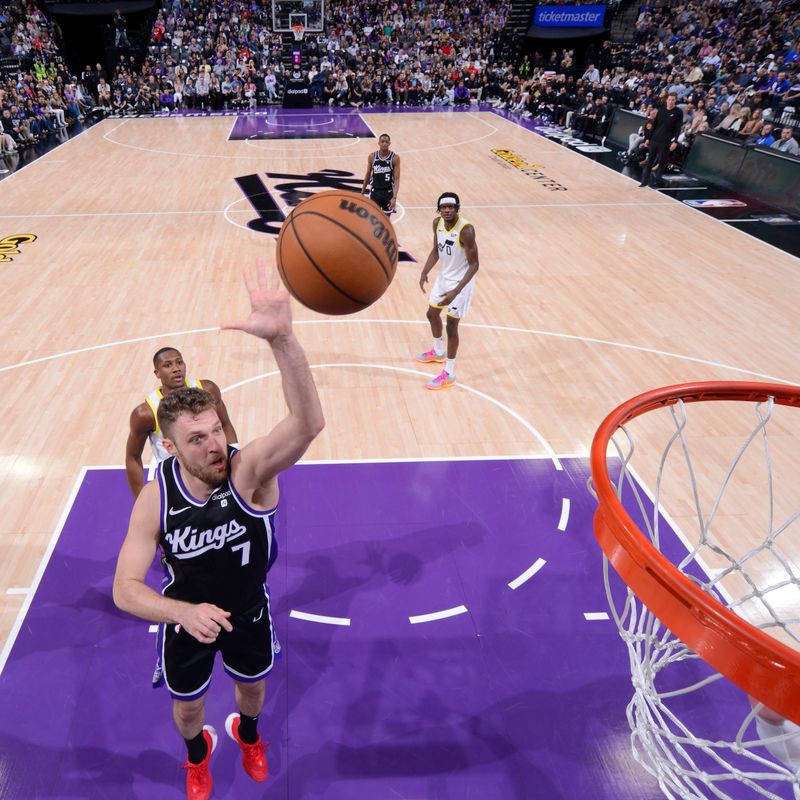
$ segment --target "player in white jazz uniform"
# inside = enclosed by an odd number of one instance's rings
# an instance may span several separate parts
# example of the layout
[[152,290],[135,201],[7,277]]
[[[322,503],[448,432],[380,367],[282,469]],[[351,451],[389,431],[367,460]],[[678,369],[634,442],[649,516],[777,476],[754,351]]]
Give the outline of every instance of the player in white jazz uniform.
[[[433,339],[433,348],[416,356],[417,363],[445,363],[442,372],[426,384],[426,389],[439,390],[452,386],[456,380],[455,360],[459,344],[458,325],[469,309],[479,262],[474,226],[459,215],[460,203],[458,195],[453,192],[445,192],[438,198],[437,207],[439,214],[433,222],[433,246],[424,266],[419,281],[420,288],[424,293],[429,273],[438,260],[441,264],[441,268],[430,292],[427,318],[430,322]],[[442,309],[446,309],[447,348],[443,342],[443,326],[441,315]]]

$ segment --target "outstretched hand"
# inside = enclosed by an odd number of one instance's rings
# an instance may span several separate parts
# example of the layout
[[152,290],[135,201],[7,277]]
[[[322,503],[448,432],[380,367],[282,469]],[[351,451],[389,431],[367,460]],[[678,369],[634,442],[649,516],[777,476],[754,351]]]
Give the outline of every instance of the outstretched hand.
[[243,270],[244,281],[250,296],[251,310],[250,315],[242,321],[223,323],[222,330],[229,329],[241,330],[270,342],[277,338],[291,333],[292,327],[289,294],[281,286],[277,269],[273,267],[271,272],[265,267],[256,267]]

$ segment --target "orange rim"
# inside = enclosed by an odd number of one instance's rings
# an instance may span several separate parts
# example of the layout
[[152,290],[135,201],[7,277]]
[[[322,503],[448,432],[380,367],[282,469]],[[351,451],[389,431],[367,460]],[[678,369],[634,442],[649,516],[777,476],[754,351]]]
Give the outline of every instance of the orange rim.
[[800,654],[744,620],[691,582],[657,550],[635,524],[618,499],[607,469],[607,447],[618,427],[648,411],[672,405],[683,399],[686,403],[717,400],[763,402],[772,396],[776,404],[800,407],[800,387],[776,384],[745,382],[699,382],[665,387],[646,392],[623,403],[608,415],[596,432],[591,448],[591,474],[599,505],[594,517],[595,535],[609,561],[643,604],[684,643],[698,654],[717,671],[774,710],[800,725]]

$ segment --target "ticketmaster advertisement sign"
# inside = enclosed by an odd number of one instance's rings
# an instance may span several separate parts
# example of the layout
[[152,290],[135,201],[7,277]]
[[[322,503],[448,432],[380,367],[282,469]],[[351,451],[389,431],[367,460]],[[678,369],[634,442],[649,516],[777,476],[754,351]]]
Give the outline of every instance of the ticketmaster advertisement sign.
[[606,5],[553,6],[541,5],[535,9],[534,24],[538,26],[551,27],[599,27],[603,25]]

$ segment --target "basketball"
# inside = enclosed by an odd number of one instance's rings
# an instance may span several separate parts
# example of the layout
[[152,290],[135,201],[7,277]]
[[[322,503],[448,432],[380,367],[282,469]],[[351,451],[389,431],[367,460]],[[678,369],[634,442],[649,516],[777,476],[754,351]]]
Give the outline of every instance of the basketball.
[[282,226],[277,241],[276,262],[282,281],[291,295],[307,308],[323,314],[338,315],[349,314],[365,309],[383,295],[394,277],[398,255],[398,246],[393,227],[379,206],[366,196],[344,190],[328,190],[316,194],[297,205],[289,214]]

